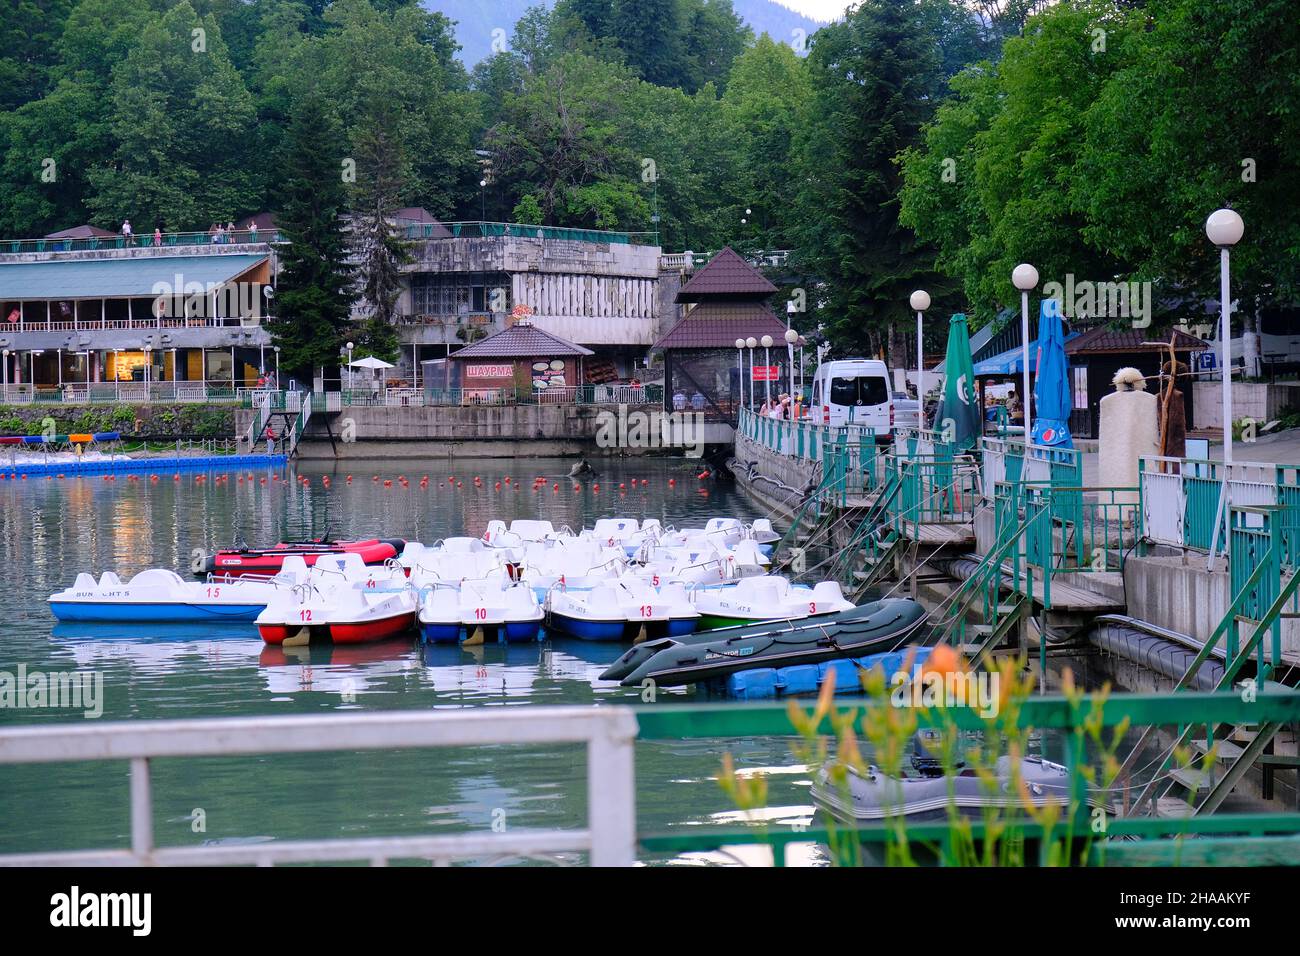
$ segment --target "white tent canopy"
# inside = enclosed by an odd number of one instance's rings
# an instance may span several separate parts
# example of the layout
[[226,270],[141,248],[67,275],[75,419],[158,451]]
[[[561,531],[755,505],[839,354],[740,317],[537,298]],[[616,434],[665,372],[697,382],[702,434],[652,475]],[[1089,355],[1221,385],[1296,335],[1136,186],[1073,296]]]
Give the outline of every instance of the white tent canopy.
[[376,370],[381,369],[390,369],[396,367],[391,363],[386,362],[373,356],[368,356],[349,363],[350,367]]

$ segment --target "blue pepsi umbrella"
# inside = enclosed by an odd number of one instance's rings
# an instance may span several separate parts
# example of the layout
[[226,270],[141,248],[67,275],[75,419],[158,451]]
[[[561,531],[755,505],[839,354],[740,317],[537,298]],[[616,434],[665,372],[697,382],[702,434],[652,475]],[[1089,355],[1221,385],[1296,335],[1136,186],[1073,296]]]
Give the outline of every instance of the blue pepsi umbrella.
[[1068,425],[1072,404],[1069,376],[1069,364],[1065,352],[1060,303],[1054,299],[1044,299],[1040,306],[1034,393],[1034,411],[1032,441],[1035,445],[1074,448]]

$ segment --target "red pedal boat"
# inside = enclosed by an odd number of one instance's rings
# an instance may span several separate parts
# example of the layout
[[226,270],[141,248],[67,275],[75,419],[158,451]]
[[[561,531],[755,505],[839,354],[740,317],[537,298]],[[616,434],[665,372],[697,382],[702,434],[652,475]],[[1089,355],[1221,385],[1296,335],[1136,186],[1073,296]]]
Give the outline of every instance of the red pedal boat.
[[297,554],[309,568],[322,556],[346,553],[357,553],[366,565],[378,565],[400,554],[406,543],[400,539],[370,539],[362,541],[319,541],[282,543],[266,548],[240,548],[220,551],[195,565],[194,571],[199,575],[216,574],[233,576],[250,575],[273,575],[279,572],[286,557]]

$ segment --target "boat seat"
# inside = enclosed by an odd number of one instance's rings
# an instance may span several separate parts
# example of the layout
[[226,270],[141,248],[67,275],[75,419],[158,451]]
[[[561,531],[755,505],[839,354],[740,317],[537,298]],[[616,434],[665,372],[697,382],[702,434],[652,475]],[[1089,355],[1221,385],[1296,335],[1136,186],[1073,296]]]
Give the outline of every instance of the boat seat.
[[301,582],[308,577],[308,568],[302,556],[298,555],[289,555],[284,558],[281,565],[280,575],[287,577],[295,582]]
[[109,571],[105,571],[101,576],[99,584],[100,588],[113,588],[120,587],[122,583],[119,577],[115,572]]
[[145,586],[166,586],[184,584],[184,580],[174,571],[169,569],[155,568],[142,571],[133,576],[128,583],[128,587]]

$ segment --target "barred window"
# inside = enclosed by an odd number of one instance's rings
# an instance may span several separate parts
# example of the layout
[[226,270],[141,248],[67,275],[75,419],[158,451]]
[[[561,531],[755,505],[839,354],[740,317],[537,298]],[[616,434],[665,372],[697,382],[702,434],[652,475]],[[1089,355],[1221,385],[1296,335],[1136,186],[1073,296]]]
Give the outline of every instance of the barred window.
[[411,277],[412,309],[418,315],[468,315],[473,313],[506,312],[511,308],[510,277],[503,273],[417,273]]

